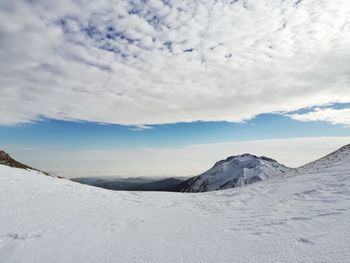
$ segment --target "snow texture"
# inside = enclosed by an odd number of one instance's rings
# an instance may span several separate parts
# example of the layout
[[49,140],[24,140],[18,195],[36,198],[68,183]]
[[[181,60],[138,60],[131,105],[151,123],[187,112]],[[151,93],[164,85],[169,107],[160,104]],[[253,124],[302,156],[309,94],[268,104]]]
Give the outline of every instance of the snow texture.
[[131,262],[135,263],[142,262],[247,262],[251,263],[272,262],[350,262],[350,147],[348,146],[320,160],[296,170],[263,181],[237,188],[205,193],[124,192],[101,189],[43,175],[36,171],[29,171],[0,165],[0,263],[16,263]]

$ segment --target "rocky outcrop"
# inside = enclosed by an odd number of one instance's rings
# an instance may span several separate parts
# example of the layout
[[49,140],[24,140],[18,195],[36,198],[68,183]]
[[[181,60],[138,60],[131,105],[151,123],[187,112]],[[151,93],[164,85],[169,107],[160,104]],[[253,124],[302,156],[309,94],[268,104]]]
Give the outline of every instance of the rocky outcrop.
[[11,157],[9,154],[2,150],[0,150],[0,165],[4,165],[16,168],[25,169],[27,169],[39,171],[47,175],[49,174],[45,172],[44,172],[29,166],[20,162],[19,162],[12,158]]

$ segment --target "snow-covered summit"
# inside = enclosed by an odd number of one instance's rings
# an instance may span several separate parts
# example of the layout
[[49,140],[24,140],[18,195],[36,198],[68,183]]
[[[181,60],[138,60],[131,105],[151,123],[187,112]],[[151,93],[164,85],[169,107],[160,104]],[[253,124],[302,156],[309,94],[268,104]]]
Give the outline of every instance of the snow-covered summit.
[[263,156],[260,157],[246,153],[241,155],[228,157],[227,159],[216,162],[212,168],[202,174],[192,178],[186,181],[182,189],[183,192],[204,192],[222,189],[233,188],[258,181],[267,179],[267,178],[282,174],[290,170],[290,169],[274,160]]

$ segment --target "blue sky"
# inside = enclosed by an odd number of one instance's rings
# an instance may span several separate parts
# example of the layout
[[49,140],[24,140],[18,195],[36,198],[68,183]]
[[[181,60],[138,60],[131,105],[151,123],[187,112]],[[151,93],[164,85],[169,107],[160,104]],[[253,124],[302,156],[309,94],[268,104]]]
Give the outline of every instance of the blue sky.
[[1,145],[5,145],[9,147],[13,146],[36,147],[40,146],[44,148],[59,149],[127,149],[144,147],[161,148],[170,148],[182,147],[197,144],[209,144],[236,141],[241,141],[265,139],[305,137],[340,136],[346,136],[350,135],[350,127],[341,124],[335,125],[323,121],[301,122],[279,114],[262,114],[251,120],[242,123],[220,122],[198,122],[155,125],[142,128],[112,124],[104,124],[89,122],[79,122],[44,119],[38,122],[11,126],[0,126],[0,131]]
[[[315,150],[323,153],[348,141],[350,122],[350,29],[349,4],[342,0],[236,0],[199,0],[195,1],[173,0],[107,0],[82,2],[78,0],[46,1],[0,1],[0,146],[22,160],[39,168],[65,173],[80,174],[179,174],[200,172],[204,166],[228,155],[251,151],[272,156],[294,166],[318,156]],[[288,146],[289,155],[277,150]],[[207,145],[201,149],[206,155],[199,151],[198,145]]]
[[94,176],[120,176],[124,177],[143,176],[188,176],[201,173],[215,162],[228,156],[248,152],[259,155],[266,155],[272,157],[289,166],[296,167],[320,157],[345,144],[350,142],[350,127],[342,124],[333,124],[323,121],[298,121],[280,114],[263,114],[243,123],[221,122],[200,122],[153,125],[146,128],[109,124],[44,119],[38,122],[8,126],[0,125],[0,145],[17,159],[52,173],[69,177]]

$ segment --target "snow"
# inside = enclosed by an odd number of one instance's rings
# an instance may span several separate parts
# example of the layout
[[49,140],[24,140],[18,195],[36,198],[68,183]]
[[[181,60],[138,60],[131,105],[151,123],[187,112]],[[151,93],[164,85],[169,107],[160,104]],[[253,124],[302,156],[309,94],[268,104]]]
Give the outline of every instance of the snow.
[[101,189],[43,175],[35,171],[28,171],[0,165],[0,263],[109,262],[242,262],[257,263],[266,262],[350,262],[350,150],[346,150],[342,153],[315,163],[311,167],[304,168],[249,185],[238,188],[204,193],[124,192]]
[[204,192],[232,188],[245,185],[279,175],[291,170],[283,165],[272,159],[264,157],[259,157],[249,154],[242,154],[244,155],[233,156],[229,157],[225,160],[218,161],[212,168],[202,174],[188,180],[183,190],[185,192]]

